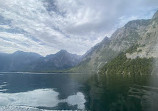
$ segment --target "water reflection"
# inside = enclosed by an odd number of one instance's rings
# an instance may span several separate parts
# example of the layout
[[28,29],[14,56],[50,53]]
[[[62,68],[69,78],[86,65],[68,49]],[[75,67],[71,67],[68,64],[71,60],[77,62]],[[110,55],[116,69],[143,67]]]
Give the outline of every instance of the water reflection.
[[[157,75],[135,75],[131,76],[125,75],[99,75],[101,76],[95,75],[91,76],[87,74],[75,74],[77,75],[71,74],[19,74],[13,73],[15,74],[6,74],[0,75],[0,110],[5,111],[11,111],[10,109],[20,108],[21,111],[26,111],[21,109],[25,109],[24,106],[27,107],[28,111],[57,110],[71,110],[84,109],[94,111],[154,111],[158,109],[157,105],[158,103],[158,86],[157,82],[158,78]],[[18,111],[17,109],[12,111]]]
[[[153,76],[154,75],[137,75],[133,76],[117,75],[113,74],[115,75],[108,75],[110,76],[104,75],[102,75],[98,80],[97,76],[95,76],[90,80],[94,82],[89,83],[91,84],[90,97],[91,98],[90,103],[90,109],[94,111],[139,111],[156,111],[158,108],[157,106],[158,102],[158,88],[155,84],[155,88],[153,85],[150,80]],[[157,76],[154,76],[155,80],[157,80],[158,78]]]
[[0,84],[0,92],[4,92],[8,90],[4,88],[7,86],[7,82],[4,82]]
[[136,85],[135,87],[131,87],[129,91],[129,96],[135,98],[139,99],[141,104],[142,108],[143,111],[156,111],[158,108],[157,103],[158,105],[158,88],[156,87],[142,86]]
[[84,96],[83,93],[79,92],[75,95],[72,95],[67,98],[66,101],[67,103],[74,106],[75,105],[77,105],[77,108],[80,109],[85,109],[85,105],[84,105],[86,101]]
[[74,110],[79,109],[86,109],[88,108],[84,105],[87,103],[85,94],[86,90],[87,89],[85,84],[89,76],[85,75],[81,76],[82,75],[64,74],[19,74],[13,73],[15,74],[1,74],[0,81],[0,109],[3,108],[6,110],[12,106],[15,108],[15,106],[23,106],[36,108],[40,109],[55,110],[67,109],[66,110],[70,109]]
[[84,97],[83,93],[79,92],[75,95],[72,95],[67,98],[63,100],[58,98],[59,93],[55,91],[52,89],[39,89],[35,90],[26,92],[16,93],[0,93],[0,106],[23,106],[40,107],[54,107],[58,105],[59,103],[66,102],[70,105],[74,105],[75,106],[76,104],[78,109],[83,109],[85,108],[84,103],[86,102]]
[[54,91],[55,90],[49,89],[37,89],[37,90],[25,92],[17,93],[0,93],[0,105],[6,106],[7,105],[18,106],[16,105],[21,106],[32,106],[36,107],[41,106],[54,107],[61,101],[57,99],[59,98],[58,97],[59,93]]

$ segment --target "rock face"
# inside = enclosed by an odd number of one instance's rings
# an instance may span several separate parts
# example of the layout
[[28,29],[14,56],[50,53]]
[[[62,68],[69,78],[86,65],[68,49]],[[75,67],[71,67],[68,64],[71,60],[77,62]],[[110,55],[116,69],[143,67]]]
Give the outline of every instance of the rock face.
[[157,54],[158,48],[158,10],[154,15],[152,19],[144,20],[145,19],[139,20],[134,20],[127,23],[124,27],[120,28],[114,32],[110,38],[107,38],[107,37],[100,43],[95,46],[89,51],[87,53],[84,57],[82,62],[76,67],[71,70],[74,71],[78,71],[82,72],[83,71],[96,72],[109,61],[113,59],[115,57],[121,52],[124,52],[132,46],[137,45],[139,46],[131,53],[126,54],[127,58],[131,58],[133,59],[137,57],[137,56],[144,57],[158,57],[158,52]]
[[149,23],[146,27],[145,26],[143,30],[140,30],[140,38],[137,42],[138,46],[134,52],[126,54],[127,58],[135,58],[136,56],[138,57],[145,58],[143,57],[150,58],[150,57],[157,58],[158,56],[158,52],[157,54],[158,50],[158,10],[154,15],[152,19],[148,20],[149,22]]
[[49,55],[45,57],[43,57],[40,55],[35,53],[27,52],[18,51],[12,54],[10,54],[0,53],[0,71],[29,71],[44,72],[55,71],[67,69],[72,67],[79,63],[80,59],[80,56],[73,54],[66,52],[68,51],[62,50],[58,52],[59,53]]
[[111,41],[108,37],[104,37],[106,38],[100,43],[91,48],[84,56],[83,54],[82,60],[77,66],[71,69],[72,72],[93,72],[97,70],[105,64],[103,63],[106,63],[109,59],[113,58],[113,55],[114,57],[116,53],[112,50],[109,47]]

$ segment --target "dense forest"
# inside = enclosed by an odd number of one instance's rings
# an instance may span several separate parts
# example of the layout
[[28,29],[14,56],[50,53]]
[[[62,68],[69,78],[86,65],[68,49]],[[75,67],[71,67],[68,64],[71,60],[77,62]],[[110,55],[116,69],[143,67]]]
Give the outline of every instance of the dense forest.
[[153,58],[142,58],[138,57],[135,59],[128,59],[125,54],[127,53],[123,53],[123,52],[119,54],[116,58],[112,60],[108,63],[105,65],[104,66],[100,71],[101,74],[120,74],[132,76],[137,75],[146,75],[151,74],[153,66]]

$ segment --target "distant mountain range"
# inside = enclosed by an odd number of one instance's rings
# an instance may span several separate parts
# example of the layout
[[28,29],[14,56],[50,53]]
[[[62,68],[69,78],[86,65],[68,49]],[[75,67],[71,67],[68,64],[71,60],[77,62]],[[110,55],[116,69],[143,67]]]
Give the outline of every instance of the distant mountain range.
[[44,72],[50,72],[54,71],[65,70],[70,68],[73,67],[80,62],[81,56],[74,54],[72,54],[64,50],[62,50],[55,54],[48,55],[45,57],[42,56],[36,53],[28,52],[18,51],[14,53],[10,54],[2,53],[0,53],[0,70],[1,72],[12,71],[27,71]]

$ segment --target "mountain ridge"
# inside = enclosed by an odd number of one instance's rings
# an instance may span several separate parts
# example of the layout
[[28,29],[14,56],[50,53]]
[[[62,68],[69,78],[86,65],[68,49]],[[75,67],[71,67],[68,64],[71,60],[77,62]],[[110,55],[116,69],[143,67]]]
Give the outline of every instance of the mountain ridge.
[[80,60],[81,56],[75,55],[77,54],[72,54],[68,52],[65,50],[61,50],[55,54],[51,54],[44,57],[36,53],[32,52],[17,51],[11,54],[4,53],[0,53],[0,63],[1,61],[0,67],[0,71],[8,72],[9,71],[22,71],[26,72],[26,71],[43,72],[49,72],[53,71],[64,70],[72,67],[76,65]]
[[[86,54],[90,56],[83,58],[83,61],[76,67],[70,71],[77,72],[75,71],[84,72],[86,69],[90,71],[88,72],[93,72],[95,73],[99,71],[105,64],[109,62],[116,57],[117,57],[118,54],[122,52],[126,52],[127,49],[138,44],[138,47],[136,48],[136,52],[132,52],[134,53],[139,53],[134,55],[137,57],[137,56],[148,57],[158,57],[158,54],[156,53],[158,50],[157,46],[158,38],[158,32],[157,34],[158,26],[158,10],[153,16],[151,19],[144,19],[134,20],[130,21],[122,27],[118,29],[112,34],[108,43],[103,44],[98,47],[97,46],[99,45],[94,46],[95,48],[96,46],[98,51],[91,49],[92,51],[88,54]],[[132,55],[132,53],[131,54],[127,54],[129,58],[129,55]]]

